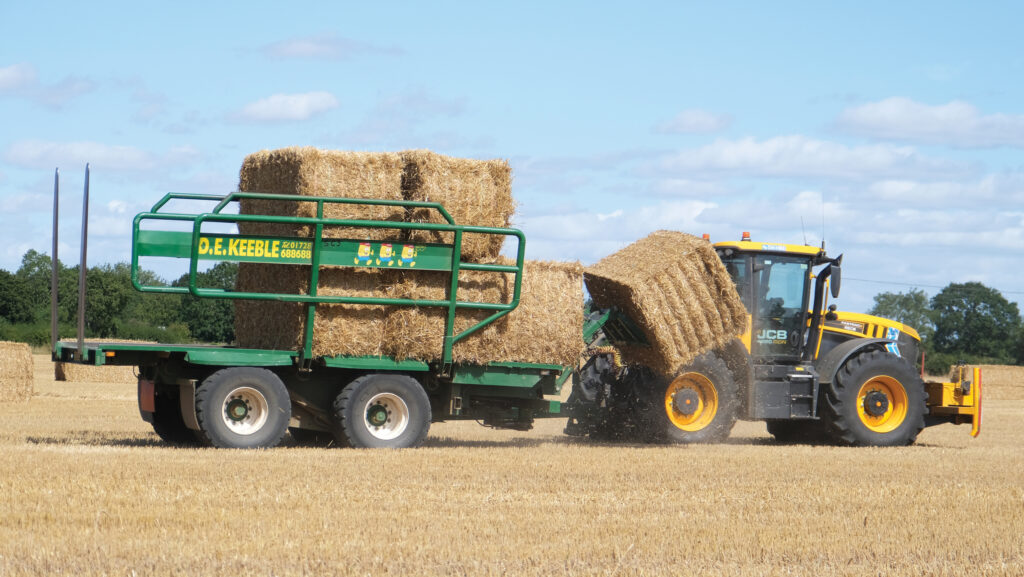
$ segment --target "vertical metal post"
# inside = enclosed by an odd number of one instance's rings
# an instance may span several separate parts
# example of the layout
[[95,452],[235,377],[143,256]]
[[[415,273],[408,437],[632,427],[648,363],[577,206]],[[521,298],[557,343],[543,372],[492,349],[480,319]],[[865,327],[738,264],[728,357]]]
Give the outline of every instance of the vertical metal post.
[[88,211],[89,199],[90,167],[88,163],[86,164],[82,216],[82,230],[79,283],[78,304],[78,354],[80,360],[84,360],[85,306],[87,266]]
[[55,354],[58,337],[58,277],[59,271],[58,248],[59,178],[59,168],[56,168],[54,178],[53,217],[51,262],[51,338],[50,342],[51,346],[51,352]]

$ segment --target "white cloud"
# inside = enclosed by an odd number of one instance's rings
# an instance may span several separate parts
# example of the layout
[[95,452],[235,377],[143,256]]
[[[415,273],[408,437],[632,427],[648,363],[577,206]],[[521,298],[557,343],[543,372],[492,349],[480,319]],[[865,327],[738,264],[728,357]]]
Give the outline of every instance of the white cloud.
[[0,68],[0,93],[9,92],[16,92],[34,87],[37,83],[37,74],[35,68],[30,65],[24,64],[15,64],[4,68]]
[[9,94],[25,98],[45,107],[57,109],[62,108],[66,103],[95,89],[95,83],[87,77],[69,76],[54,84],[45,84],[40,82],[35,67],[22,63],[0,69],[0,94]]
[[952,101],[943,105],[927,105],[905,98],[896,97],[845,109],[836,120],[836,127],[850,133],[874,138],[931,144],[940,144],[966,148],[981,148],[1005,146],[1024,147],[1024,115],[993,114],[983,115],[972,105],[963,101]]
[[681,112],[674,118],[657,126],[656,131],[661,133],[676,134],[703,134],[717,132],[727,128],[732,122],[731,116],[723,115],[718,115],[711,112],[699,109],[689,109]]
[[395,47],[387,47],[328,34],[328,35],[297,37],[263,46],[263,52],[271,57],[280,58],[320,59],[339,60],[346,59],[363,54],[376,54],[393,55],[402,54],[401,50]]
[[925,157],[911,147],[899,147],[883,144],[859,146],[847,146],[839,143],[812,139],[801,135],[790,135],[759,141],[750,137],[738,140],[718,140],[701,148],[684,150],[662,160],[661,169],[675,175],[718,175],[770,177],[817,177],[856,180],[870,180],[889,177],[912,176],[923,178],[938,178],[963,175],[969,172],[969,167],[951,160]]
[[246,105],[237,116],[242,119],[252,121],[286,121],[305,120],[338,107],[339,102],[331,93],[323,91],[294,94],[276,94]]

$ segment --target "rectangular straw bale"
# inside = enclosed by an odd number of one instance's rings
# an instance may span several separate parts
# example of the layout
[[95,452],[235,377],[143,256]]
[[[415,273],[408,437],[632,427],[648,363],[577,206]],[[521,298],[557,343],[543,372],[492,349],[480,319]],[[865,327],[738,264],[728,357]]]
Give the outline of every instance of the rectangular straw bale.
[[627,362],[643,364],[665,375],[675,375],[700,353],[723,345],[744,331],[747,323],[747,313],[728,274],[709,242],[687,234],[670,231],[657,231],[588,267],[583,275],[596,308],[618,307],[641,328],[650,346],[620,346]]
[[[304,197],[366,198],[384,200],[402,200],[403,158],[397,153],[320,150],[312,147],[292,147],[270,151],[265,150],[248,155],[243,161],[239,178],[239,191],[298,195]],[[400,207],[326,203],[324,209],[324,217],[338,219],[383,220],[402,221],[406,211]],[[315,203],[254,200],[242,200],[241,214],[316,217]],[[325,227],[323,237],[328,238],[353,238],[367,240],[400,239],[403,231],[391,229],[356,229],[344,227]],[[240,223],[241,234],[309,237],[313,227],[260,223]]]
[[[458,224],[495,227],[508,227],[516,206],[511,191],[511,168],[506,160],[478,160],[445,156],[426,150],[413,150],[400,153],[405,165],[402,183],[405,200],[440,202]],[[463,239],[463,259],[469,262],[482,262],[497,258],[500,254],[505,235],[466,234]],[[408,240],[415,243],[435,242],[452,243],[454,236],[450,233],[423,231],[411,231]],[[434,209],[414,209],[408,220],[414,222],[444,223],[443,217]]]
[[0,341],[0,402],[28,401],[34,393],[34,380],[33,361],[30,347],[26,344],[6,341]]
[[[349,355],[354,356],[381,355],[382,351],[385,310],[383,306],[371,305],[337,304],[328,305],[320,304],[314,318],[314,332],[313,355],[318,356]],[[306,308],[304,304],[272,301],[238,300],[236,304],[235,332],[239,347],[296,350],[302,346],[306,322]],[[240,263],[236,290],[251,292],[279,292],[289,294],[309,294],[309,266]],[[360,297],[387,297],[395,274],[389,271],[323,268],[320,272],[318,291],[320,295]]]
[[[399,359],[409,358],[428,361],[441,359],[447,314],[447,308],[441,307],[388,306],[384,337],[384,353]],[[403,271],[394,287],[393,297],[420,300],[446,300],[451,276],[447,272],[424,271]],[[510,281],[505,274],[470,271],[461,271],[458,299],[464,301],[506,303],[506,295],[511,295],[511,288],[506,288]],[[455,331],[459,332],[488,317],[493,311],[459,309],[456,314]],[[464,340],[457,344],[456,350],[468,343]]]
[[[577,263],[526,261],[519,305],[512,312],[460,341],[453,347],[453,361],[466,363],[521,362],[570,365],[575,363],[583,347],[580,327],[583,321],[582,266]],[[386,336],[388,353],[399,358],[414,358],[422,360],[439,360],[441,352],[447,311],[442,308],[394,307],[388,314]],[[511,303],[515,283],[512,274],[474,272],[462,272],[458,298],[463,301]],[[448,276],[444,274],[429,276],[418,273],[408,273],[396,289],[402,297],[443,300]],[[479,311],[460,309],[456,315],[455,332],[459,333],[489,316],[494,311]],[[514,264],[509,259],[499,259],[501,264]]]

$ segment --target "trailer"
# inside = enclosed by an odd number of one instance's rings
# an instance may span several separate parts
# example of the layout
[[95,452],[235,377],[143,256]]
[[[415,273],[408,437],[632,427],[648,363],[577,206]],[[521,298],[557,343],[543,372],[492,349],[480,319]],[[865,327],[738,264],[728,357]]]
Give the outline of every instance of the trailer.
[[[163,440],[177,444],[203,444],[228,448],[263,448],[276,446],[289,430],[298,440],[331,442],[350,447],[413,447],[424,441],[431,422],[470,419],[495,427],[528,430],[536,417],[563,416],[557,396],[573,374],[576,366],[510,362],[475,364],[453,362],[452,346],[516,309],[521,294],[526,238],[518,229],[458,225],[440,203],[354,199],[235,192],[225,195],[167,193],[149,211],[136,215],[132,228],[131,279],[137,291],[211,298],[301,303],[307,314],[302,346],[296,350],[255,349],[197,344],[144,344],[89,341],[84,340],[84,276],[80,278],[79,335],[75,341],[58,341],[53,324],[54,361],[138,367],[138,402],[140,414]],[[436,361],[370,356],[313,356],[314,316],[317,306],[330,304],[435,308],[445,312],[445,333],[439,335]],[[323,267],[386,268],[395,265],[359,257],[394,250],[390,241],[328,238],[325,229],[357,229],[424,230],[452,233],[453,242],[415,244],[416,269],[448,274],[450,291],[444,300],[354,297],[317,294],[318,278]],[[198,281],[202,263],[213,261],[305,265],[309,266],[309,294],[244,292],[201,286]],[[381,205],[437,211],[443,224],[323,218],[324,206],[330,202],[362,206]],[[460,300],[459,271],[511,275],[514,279],[511,303]],[[460,250],[465,234],[501,235],[515,242],[515,265],[465,263]],[[138,270],[145,259],[171,259],[188,262],[188,286],[160,286],[144,283]],[[232,212],[244,198],[279,203],[316,202],[316,217],[249,215]],[[242,235],[235,228],[245,222],[308,226],[314,230],[310,238]],[[464,330],[455,332],[456,312],[461,309],[489,311],[487,318]],[[87,247],[88,187],[86,183],[82,230],[83,264]],[[54,263],[55,259],[59,182],[55,176]]]
[[[879,326],[879,334],[858,334],[831,308],[825,311],[830,276],[832,297],[838,296],[841,257],[828,258],[822,249],[741,241],[716,245],[721,260],[735,267],[734,280],[751,315],[748,332],[722,348],[705,352],[678,375],[660,375],[620,360],[615,345],[646,345],[643,329],[616,307],[591,313],[580,328],[586,347],[577,364],[509,362],[469,363],[454,360],[455,344],[516,310],[522,290],[526,239],[519,229],[459,225],[439,203],[234,192],[223,195],[169,193],[132,221],[131,277],[135,290],[196,297],[298,303],[306,312],[301,347],[285,350],[194,344],[142,344],[87,341],[83,338],[89,179],[87,166],[83,215],[77,340],[57,339],[56,294],[59,173],[54,183],[53,360],[62,362],[138,366],[138,406],[141,415],[167,443],[228,448],[267,448],[277,446],[288,432],[300,442],[363,448],[403,448],[421,445],[434,421],[474,420],[491,427],[528,431],[536,418],[567,418],[566,434],[598,438],[664,442],[719,442],[727,437],[737,419],[764,420],[776,439],[875,446],[911,444],[923,427],[949,422],[970,424],[975,437],[981,424],[981,372],[960,370],[952,382],[924,382],[908,361],[916,333],[884,319],[862,317]],[[434,360],[314,354],[316,308],[334,304],[374,307],[425,307],[442,311],[445,321]],[[320,295],[317,282],[324,267],[377,269],[395,266],[395,259],[369,259],[367,255],[393,254],[416,254],[416,269],[447,275],[446,298],[436,300]],[[248,292],[204,286],[198,281],[202,263],[220,262],[304,265],[309,269],[308,292]],[[440,223],[324,218],[324,207],[330,203],[434,210]],[[515,242],[515,264],[466,263],[461,250],[466,234],[502,236]],[[510,302],[466,301],[459,271],[510,275],[514,280]],[[451,242],[405,244],[324,234],[341,229],[385,229],[400,239],[404,231],[423,230],[450,233]],[[139,272],[143,259],[171,259],[188,265],[188,286],[160,286],[144,283]],[[246,199],[274,203],[313,203],[315,217],[244,214],[232,209]],[[237,230],[241,222],[309,227],[309,236],[245,235]],[[770,312],[769,275],[794,296],[778,313]],[[456,313],[468,309],[488,312],[484,319],[457,332]],[[566,403],[557,399],[567,385],[573,388]]]

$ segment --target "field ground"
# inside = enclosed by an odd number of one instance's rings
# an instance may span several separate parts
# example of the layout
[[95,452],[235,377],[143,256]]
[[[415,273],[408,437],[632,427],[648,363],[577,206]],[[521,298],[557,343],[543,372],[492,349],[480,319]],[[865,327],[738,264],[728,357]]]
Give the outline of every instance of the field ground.
[[0,404],[0,575],[466,575],[1024,575],[1024,400],[998,398],[987,404],[982,436],[971,439],[966,426],[945,425],[925,430],[915,446],[890,450],[774,445],[761,423],[739,423],[729,443],[712,446],[656,446],[600,444],[563,437],[561,420],[542,421],[532,432],[491,431],[472,423],[435,424],[425,448],[398,452],[288,447],[265,452],[165,447],[138,416],[133,385],[55,383],[47,357],[37,356],[36,395],[27,403]]

